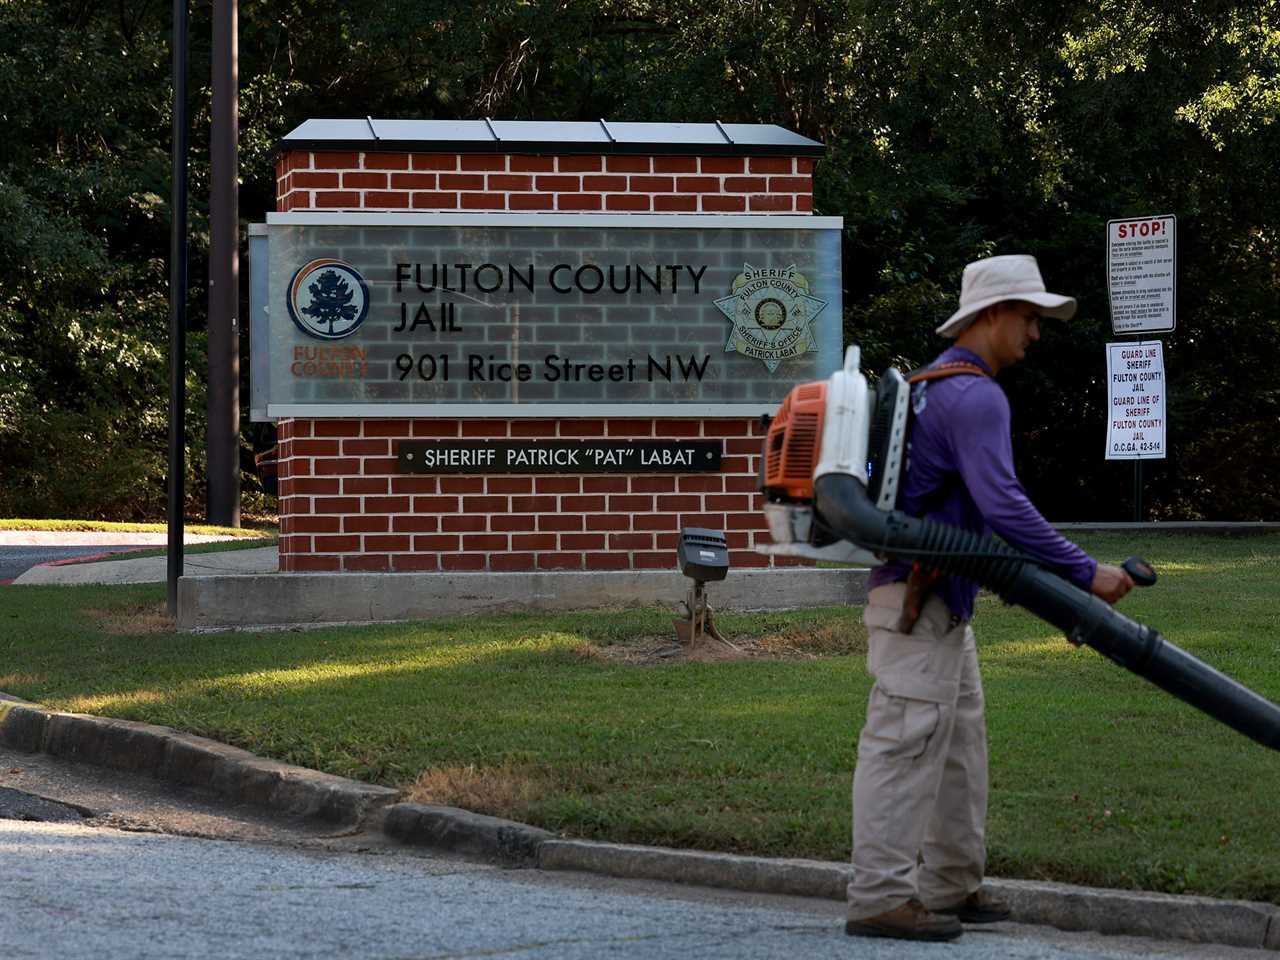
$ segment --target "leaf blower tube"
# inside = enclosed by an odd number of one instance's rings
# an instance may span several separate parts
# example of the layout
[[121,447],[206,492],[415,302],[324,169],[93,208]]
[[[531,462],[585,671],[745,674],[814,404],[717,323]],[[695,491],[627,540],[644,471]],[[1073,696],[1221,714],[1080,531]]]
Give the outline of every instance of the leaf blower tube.
[[1116,663],[1265,746],[1280,750],[1280,708],[1161,637],[1157,631],[1126,617],[1104,601],[994,541],[954,527],[914,517],[897,510],[884,511],[873,504],[866,486],[855,476],[845,473],[829,473],[815,478],[813,490],[815,512],[832,532],[881,556],[917,560],[945,573],[970,579],[1061,629],[1071,642],[1088,645]]

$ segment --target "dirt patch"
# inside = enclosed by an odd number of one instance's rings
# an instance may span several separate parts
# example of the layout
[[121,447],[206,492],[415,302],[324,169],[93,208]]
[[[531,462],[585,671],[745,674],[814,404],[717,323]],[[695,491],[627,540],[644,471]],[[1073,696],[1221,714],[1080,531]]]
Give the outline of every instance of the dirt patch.
[[867,651],[867,633],[860,617],[848,617],[837,623],[831,623],[810,629],[768,634],[758,638],[758,645],[767,653],[782,659],[813,659],[824,657],[855,655],[865,655]]
[[673,635],[643,636],[599,646],[591,645],[593,658],[604,662],[629,664],[638,666],[688,662],[708,663],[750,660],[812,660],[826,657],[865,654],[867,648],[865,628],[857,618],[848,618],[847,622],[824,625],[810,630],[800,629],[757,636],[726,636],[732,647],[709,638],[687,647],[678,643]]
[[478,767],[473,764],[438,767],[423,771],[409,790],[409,800],[413,802],[454,806],[485,814],[518,819],[539,799],[551,791],[551,785],[533,769],[512,763],[504,763],[495,767]]
[[168,615],[164,602],[159,604],[141,604],[105,610],[99,609],[90,609],[84,612],[106,633],[112,635],[136,635],[171,632],[176,629],[175,619]]
[[38,675],[27,673],[9,673],[11,674],[0,675],[0,691],[4,691],[18,686],[31,685],[37,684],[43,682],[44,678]]
[[596,658],[604,662],[637,665],[684,662],[722,662],[754,658],[754,651],[743,646],[741,641],[734,641],[735,650],[713,640],[706,640],[687,647],[679,644],[673,636],[641,636],[595,648]]

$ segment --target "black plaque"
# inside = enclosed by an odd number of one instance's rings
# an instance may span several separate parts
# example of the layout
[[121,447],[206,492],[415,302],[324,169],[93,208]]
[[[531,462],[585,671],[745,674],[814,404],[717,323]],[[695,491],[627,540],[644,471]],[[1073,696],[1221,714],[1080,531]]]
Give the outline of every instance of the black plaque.
[[723,441],[719,440],[585,440],[497,440],[493,441],[405,440],[400,442],[398,452],[400,473],[435,474],[481,474],[504,473],[531,474],[668,473],[719,471],[723,452]]

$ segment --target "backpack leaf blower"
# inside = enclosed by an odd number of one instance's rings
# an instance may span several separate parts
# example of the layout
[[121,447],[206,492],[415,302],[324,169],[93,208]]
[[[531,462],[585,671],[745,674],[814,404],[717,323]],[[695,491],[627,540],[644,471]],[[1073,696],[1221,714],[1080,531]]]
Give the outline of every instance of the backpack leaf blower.
[[[766,515],[773,543],[761,549],[768,553],[876,565],[889,558],[917,562],[945,574],[968,578],[1062,630],[1070,643],[1088,645],[1109,659],[1263,745],[1280,751],[1280,708],[1163,638],[1155,629],[1135,621],[1025,555],[990,538],[907,514],[894,508],[904,468],[910,419],[909,384],[897,370],[890,367],[873,391],[859,369],[860,348],[850,346],[843,368],[826,381],[798,385],[785,399],[767,432],[761,471]],[[1133,557],[1124,566],[1139,584],[1154,582],[1154,570]]]

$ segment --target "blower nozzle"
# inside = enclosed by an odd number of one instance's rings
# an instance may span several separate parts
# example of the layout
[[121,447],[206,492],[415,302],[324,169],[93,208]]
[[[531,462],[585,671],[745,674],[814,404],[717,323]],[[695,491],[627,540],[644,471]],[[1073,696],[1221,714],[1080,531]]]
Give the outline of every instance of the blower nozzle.
[[1280,750],[1280,707],[1189,654],[1161,636],[1155,629],[1130,619],[1099,598],[991,540],[960,529],[874,506],[863,483],[850,474],[829,473],[814,480],[814,508],[823,523],[838,535],[881,556],[920,561],[944,573],[969,578],[1062,630],[1071,642],[1092,647],[1107,658],[1266,747]]

